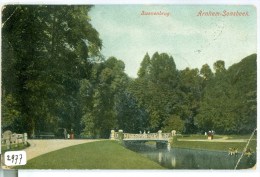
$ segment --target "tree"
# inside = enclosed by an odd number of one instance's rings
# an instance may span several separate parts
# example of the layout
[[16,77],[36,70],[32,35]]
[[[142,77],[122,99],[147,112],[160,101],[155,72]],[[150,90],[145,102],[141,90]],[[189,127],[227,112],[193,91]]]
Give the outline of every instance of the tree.
[[137,102],[131,93],[130,94],[127,90],[118,95],[118,100],[116,103],[116,108],[118,124],[118,127],[126,132],[131,133],[139,133],[139,131],[148,130],[148,114],[145,110],[144,108],[138,106]]
[[[120,97],[124,91],[127,83],[128,79],[124,71],[124,63],[114,57],[111,57],[104,62],[97,64],[93,67],[91,79],[90,79],[87,87],[81,89],[83,94],[87,92],[89,98],[86,105],[83,109],[84,109],[82,124],[84,128],[82,135],[86,136],[109,138],[110,130],[118,128],[118,117],[117,108],[118,102],[121,98]],[[84,87],[84,85],[81,86]]]
[[202,101],[200,106],[199,113],[196,117],[196,122],[200,128],[202,130],[206,131],[212,129],[220,133],[230,134],[233,133],[251,133],[255,129],[256,117],[255,107],[256,105],[256,94],[256,55],[252,55],[245,58],[240,62],[231,66],[228,70],[223,69],[223,62],[218,62],[222,64],[215,64],[216,75],[212,81],[208,83],[205,89]]
[[[21,113],[19,109],[19,106],[17,102],[13,97],[11,94],[5,95],[5,98],[3,98],[4,102],[2,104],[6,106],[3,106],[3,110],[2,111],[3,113],[2,118],[3,116],[2,123],[2,127],[4,130],[7,129],[11,130],[18,129],[20,128],[18,127],[22,125],[17,122],[21,121]],[[17,123],[19,124],[14,124],[14,122]]]
[[[177,85],[178,81],[178,75],[174,61],[172,57],[164,53],[160,54],[157,52],[153,54],[153,55],[150,61],[147,53],[142,62],[139,70],[139,76],[129,87],[131,93],[137,101],[138,106],[145,109],[149,115],[148,118],[147,130],[153,131],[157,131],[163,128],[164,124],[162,123],[167,119],[173,114],[179,110],[177,105],[179,100]],[[146,73],[144,74],[140,74],[141,73]]]
[[180,84],[180,89],[182,92],[182,99],[181,97],[182,102],[180,106],[180,110],[178,115],[182,116],[181,117],[185,122],[185,133],[196,133],[197,129],[197,128],[194,124],[194,119],[195,117],[198,113],[199,105],[202,95],[202,79],[197,68],[195,69],[194,69],[187,68],[181,71],[180,72],[180,79],[179,86]]
[[[53,131],[60,126],[68,128],[74,128],[81,117],[78,103],[79,80],[89,77],[91,66],[90,58],[98,57],[100,49],[102,45],[97,32],[90,24],[88,13],[92,6],[50,6],[42,5],[38,6],[18,5],[7,5],[3,11],[3,20],[5,23],[3,27],[3,46],[8,46],[8,48],[3,48],[3,66],[4,70],[3,75],[4,80],[3,85],[3,98],[8,98],[4,95],[12,95],[13,100],[19,105],[20,117],[22,127],[18,130],[13,130],[17,132],[26,132],[33,134],[38,131]],[[15,78],[9,73],[14,73]],[[8,106],[4,110],[8,111]]]
[[225,66],[225,62],[221,60],[219,60],[215,62],[213,66],[214,66],[214,69],[216,74],[221,73],[221,72],[226,71]]
[[150,57],[147,52],[146,55],[145,55],[143,60],[142,60],[140,68],[138,72],[138,77],[141,78],[149,75],[150,73],[151,62]]
[[169,84],[175,84],[174,82],[176,79],[177,75],[176,66],[174,61],[172,57],[165,53],[160,54],[157,52],[155,53],[154,53],[151,60],[150,77],[151,81],[158,84],[166,83]]
[[176,130],[177,132],[182,133],[184,130],[184,122],[180,117],[176,115],[173,115],[169,117],[170,118],[165,121],[167,122],[164,122],[165,125],[163,129],[164,132],[171,132],[172,130]]
[[210,68],[208,64],[204,64],[201,69],[200,72],[200,73],[202,76],[204,80],[209,80],[214,76],[213,73]]

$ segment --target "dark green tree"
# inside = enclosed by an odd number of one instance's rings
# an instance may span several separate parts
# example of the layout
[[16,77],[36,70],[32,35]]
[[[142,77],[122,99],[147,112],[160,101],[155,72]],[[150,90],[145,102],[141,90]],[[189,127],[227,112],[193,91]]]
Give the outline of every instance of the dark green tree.
[[180,100],[181,101],[179,114],[184,121],[185,123],[184,133],[195,133],[197,132],[197,128],[194,123],[194,119],[195,117],[198,113],[199,105],[202,95],[202,80],[203,80],[199,73],[199,72],[198,68],[194,69],[187,68],[181,71],[180,72],[180,81],[179,83],[180,87],[179,87],[182,92]]
[[[143,107],[147,112],[149,116],[148,119],[147,130],[153,131],[157,131],[161,129],[165,126],[164,122],[172,115],[177,112],[178,112],[179,106],[178,107],[179,98],[177,86],[178,80],[178,73],[176,69],[176,66],[172,57],[164,53],[160,54],[156,52],[149,61],[148,53],[146,54],[141,64],[141,67],[139,71],[139,77],[130,85],[130,91],[133,95],[136,100],[139,107]],[[142,72],[147,74],[140,74]]]
[[142,60],[140,68],[138,72],[138,77],[141,78],[142,78],[149,75],[150,73],[151,62],[150,57],[147,52],[146,55],[145,55],[143,60]]
[[87,102],[86,106],[84,109],[84,115],[82,120],[82,124],[84,128],[82,135],[86,136],[95,137],[99,137],[108,138],[111,130],[118,128],[118,121],[116,107],[117,103],[119,100],[120,96],[124,91],[128,80],[127,76],[124,72],[124,63],[114,57],[110,57],[109,59],[101,63],[95,65],[92,71],[92,75],[90,80],[87,86],[82,85],[82,93],[88,94],[85,98],[89,97],[89,100],[83,100],[83,102]]
[[256,55],[252,55],[247,57],[240,62],[231,66],[227,71],[224,67],[224,62],[218,62],[214,63],[216,74],[213,80],[207,84],[205,88],[203,98],[200,106],[199,113],[196,117],[196,121],[201,130],[207,131],[212,129],[219,133],[231,134],[232,133],[237,133],[241,134],[246,133],[250,133],[254,130],[256,121],[256,114],[255,110],[256,104]]
[[[31,5],[9,5],[4,7],[2,21],[4,22],[2,31],[3,41],[2,46],[8,46],[3,48],[3,66],[4,70],[3,75],[3,99],[10,95],[19,108],[20,115],[19,120],[21,124],[21,128],[12,131],[21,132],[27,132],[32,135],[38,131],[53,131],[58,127],[74,128],[81,117],[78,104],[77,106],[78,98],[79,83],[81,79],[89,77],[91,66],[90,58],[98,57],[101,46],[101,41],[96,30],[90,25],[88,13],[92,6],[53,6],[39,5],[35,6]],[[8,107],[2,109],[10,112]]]

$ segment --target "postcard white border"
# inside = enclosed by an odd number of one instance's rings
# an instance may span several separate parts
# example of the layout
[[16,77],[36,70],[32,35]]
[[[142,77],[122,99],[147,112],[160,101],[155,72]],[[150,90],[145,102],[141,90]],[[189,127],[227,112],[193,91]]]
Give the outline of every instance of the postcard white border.
[[[251,177],[260,176],[260,157],[259,155],[260,151],[260,147],[259,136],[258,134],[257,143],[257,165],[256,170],[161,170],[106,170],[18,170],[18,177],[43,177],[47,176],[64,177],[69,177],[74,176],[81,177],[85,176],[92,177],[108,177],[106,176],[120,177],[124,176],[125,177],[141,176],[154,177],[162,176],[169,177],[188,177],[192,176],[199,177],[217,177],[221,176],[236,177]],[[0,5],[1,10],[2,6],[6,4],[173,4],[181,4],[204,5],[208,4],[217,5],[254,5],[257,9],[257,54],[259,54],[260,48],[259,42],[260,30],[260,26],[259,22],[260,16],[260,0],[108,0],[72,0],[68,1],[60,0],[1,0]],[[257,104],[257,127],[260,127],[259,114],[259,104]],[[257,71],[257,83],[259,83],[259,79],[260,73]],[[259,62],[257,59],[257,68],[259,68]],[[0,177],[3,173],[0,168]],[[257,95],[257,103],[259,100],[258,93]],[[0,84],[1,82],[1,76],[2,76],[0,71]],[[257,93],[259,92],[259,87],[257,87]],[[0,44],[0,54],[1,52],[1,42]],[[0,29],[0,35],[1,33],[1,27]],[[0,112],[0,118],[1,116],[1,110]],[[1,62],[0,64],[1,69]],[[0,96],[1,98],[1,91]],[[0,125],[1,127],[1,120]],[[1,11],[0,14],[1,17]],[[1,61],[1,55],[0,60]]]

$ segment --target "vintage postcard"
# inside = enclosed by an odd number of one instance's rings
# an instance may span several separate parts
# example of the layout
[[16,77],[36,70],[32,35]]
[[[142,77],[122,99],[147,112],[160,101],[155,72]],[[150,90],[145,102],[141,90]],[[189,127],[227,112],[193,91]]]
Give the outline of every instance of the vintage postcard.
[[181,170],[192,170],[197,169],[212,170],[256,169],[257,159],[257,7],[249,3],[245,4],[92,4],[57,5],[47,4],[6,4],[2,6],[1,24],[1,165],[3,169],[109,169]]

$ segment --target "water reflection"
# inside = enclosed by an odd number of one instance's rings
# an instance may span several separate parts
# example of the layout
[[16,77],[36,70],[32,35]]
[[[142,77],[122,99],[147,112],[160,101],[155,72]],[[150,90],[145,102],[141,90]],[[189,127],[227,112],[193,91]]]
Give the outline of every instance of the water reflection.
[[157,153],[159,154],[158,159],[159,163],[162,163],[162,152]]
[[[233,155],[232,156],[225,152],[214,151],[198,150],[175,148],[168,151],[167,148],[161,149],[156,149],[156,147],[151,145],[147,145],[144,143],[126,143],[127,148],[140,153],[149,158],[159,163],[163,166],[170,169],[234,169],[239,158],[241,154]],[[250,168],[254,166],[256,162],[256,154],[248,157],[246,156],[243,157],[238,166],[238,169],[243,169]]]
[[175,169],[176,165],[176,160],[175,156],[172,156],[171,161],[172,168],[173,166]]

